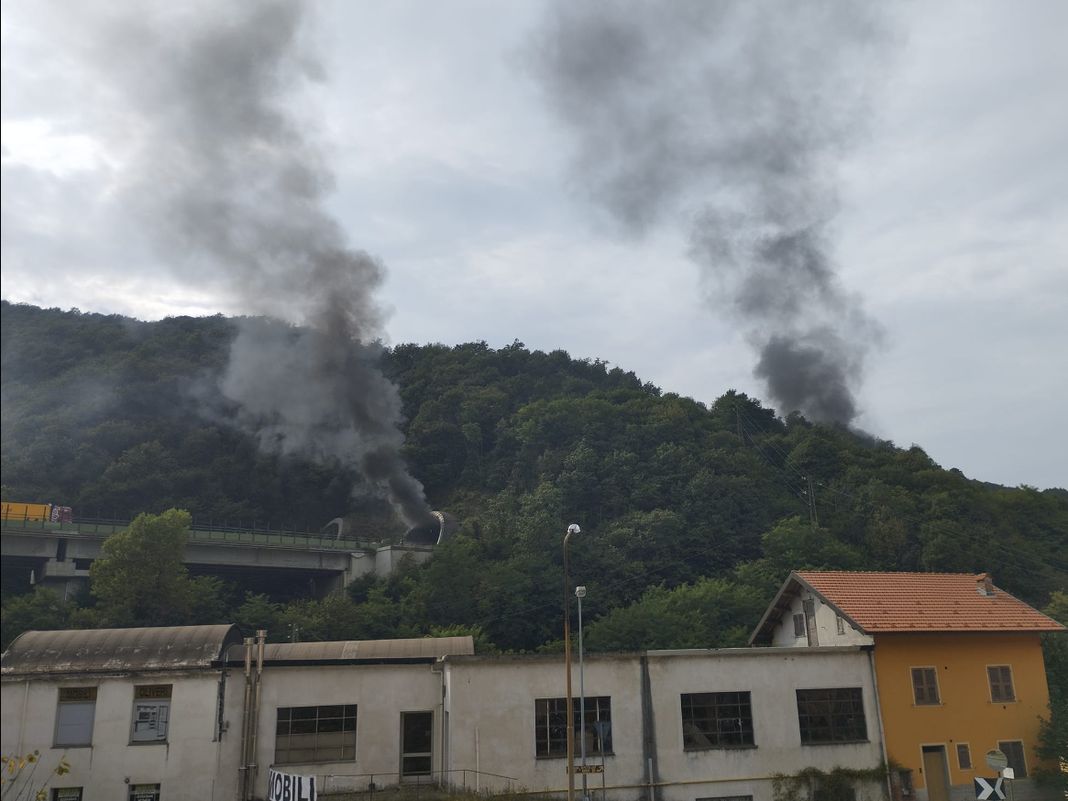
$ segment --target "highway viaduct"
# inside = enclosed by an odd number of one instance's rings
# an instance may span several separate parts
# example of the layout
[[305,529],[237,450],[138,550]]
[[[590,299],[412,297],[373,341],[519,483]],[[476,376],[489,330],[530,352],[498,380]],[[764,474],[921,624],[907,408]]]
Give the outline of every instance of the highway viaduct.
[[[193,527],[190,531],[184,560],[192,573],[217,575],[262,574],[294,584],[304,582],[312,593],[321,596],[346,586],[358,577],[371,573],[387,576],[405,556],[421,563],[430,557],[431,547],[410,545],[379,546],[331,536],[287,532]],[[83,521],[60,523],[44,521],[2,520],[0,524],[0,551],[5,569],[18,568],[32,571],[34,584],[56,590],[63,597],[71,597],[87,585],[90,564],[101,555],[101,546],[107,537],[125,527],[123,523]]]

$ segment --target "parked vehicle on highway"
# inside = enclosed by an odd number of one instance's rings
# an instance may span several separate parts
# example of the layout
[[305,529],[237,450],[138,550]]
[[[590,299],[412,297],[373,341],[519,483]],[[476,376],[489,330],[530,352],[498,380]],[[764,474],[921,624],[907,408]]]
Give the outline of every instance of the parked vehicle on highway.
[[37,522],[72,522],[73,516],[73,511],[71,507],[45,503],[4,502],[0,506],[0,519],[5,521],[24,522],[32,521]]

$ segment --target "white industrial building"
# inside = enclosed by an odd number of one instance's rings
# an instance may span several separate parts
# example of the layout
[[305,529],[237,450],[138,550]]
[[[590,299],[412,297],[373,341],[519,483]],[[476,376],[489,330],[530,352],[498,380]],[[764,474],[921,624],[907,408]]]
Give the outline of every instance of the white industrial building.
[[[315,777],[319,792],[364,790],[411,782],[436,782],[489,793],[505,791],[561,795],[567,790],[565,677],[562,656],[476,655],[470,637],[383,641],[244,645],[233,626],[25,633],[4,654],[2,671],[3,753],[40,751],[46,767],[65,755],[72,772],[51,782],[64,801],[263,798],[269,768]],[[716,799],[772,801],[774,777],[808,768],[872,770],[883,764],[884,750],[869,651],[858,647],[797,649],[775,647],[586,655],[581,678],[585,691],[585,726],[580,725],[579,668],[574,669],[576,760],[582,748],[578,734],[584,727],[587,761],[604,771],[585,775],[593,798],[680,801]],[[857,783],[857,801],[884,798],[887,789],[879,780]]]
[[233,760],[225,720],[242,711],[227,683],[231,678],[220,662],[228,647],[242,639],[233,625],[45,632],[28,632],[20,636],[3,656],[0,728],[3,755],[40,754],[39,769],[33,772],[34,790],[63,757],[70,765],[70,773],[50,780],[50,798],[62,801],[89,799],[133,799],[149,801],[161,798],[234,799],[237,774],[226,766]]

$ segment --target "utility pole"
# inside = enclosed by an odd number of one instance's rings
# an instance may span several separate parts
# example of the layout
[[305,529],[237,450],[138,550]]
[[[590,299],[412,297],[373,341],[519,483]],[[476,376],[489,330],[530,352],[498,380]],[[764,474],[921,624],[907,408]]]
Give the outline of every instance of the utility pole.
[[808,492],[807,491],[810,515],[810,521],[813,528],[819,528],[818,514],[816,508],[814,484],[811,477],[806,476]]

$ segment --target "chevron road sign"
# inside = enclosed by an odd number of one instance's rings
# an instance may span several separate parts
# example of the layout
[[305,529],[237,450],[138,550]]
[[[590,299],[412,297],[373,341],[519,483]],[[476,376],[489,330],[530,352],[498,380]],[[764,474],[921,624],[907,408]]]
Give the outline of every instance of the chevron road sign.
[[1002,787],[1003,778],[977,778],[973,779],[977,801],[987,801],[987,799],[994,801],[1004,801],[1006,796]]

